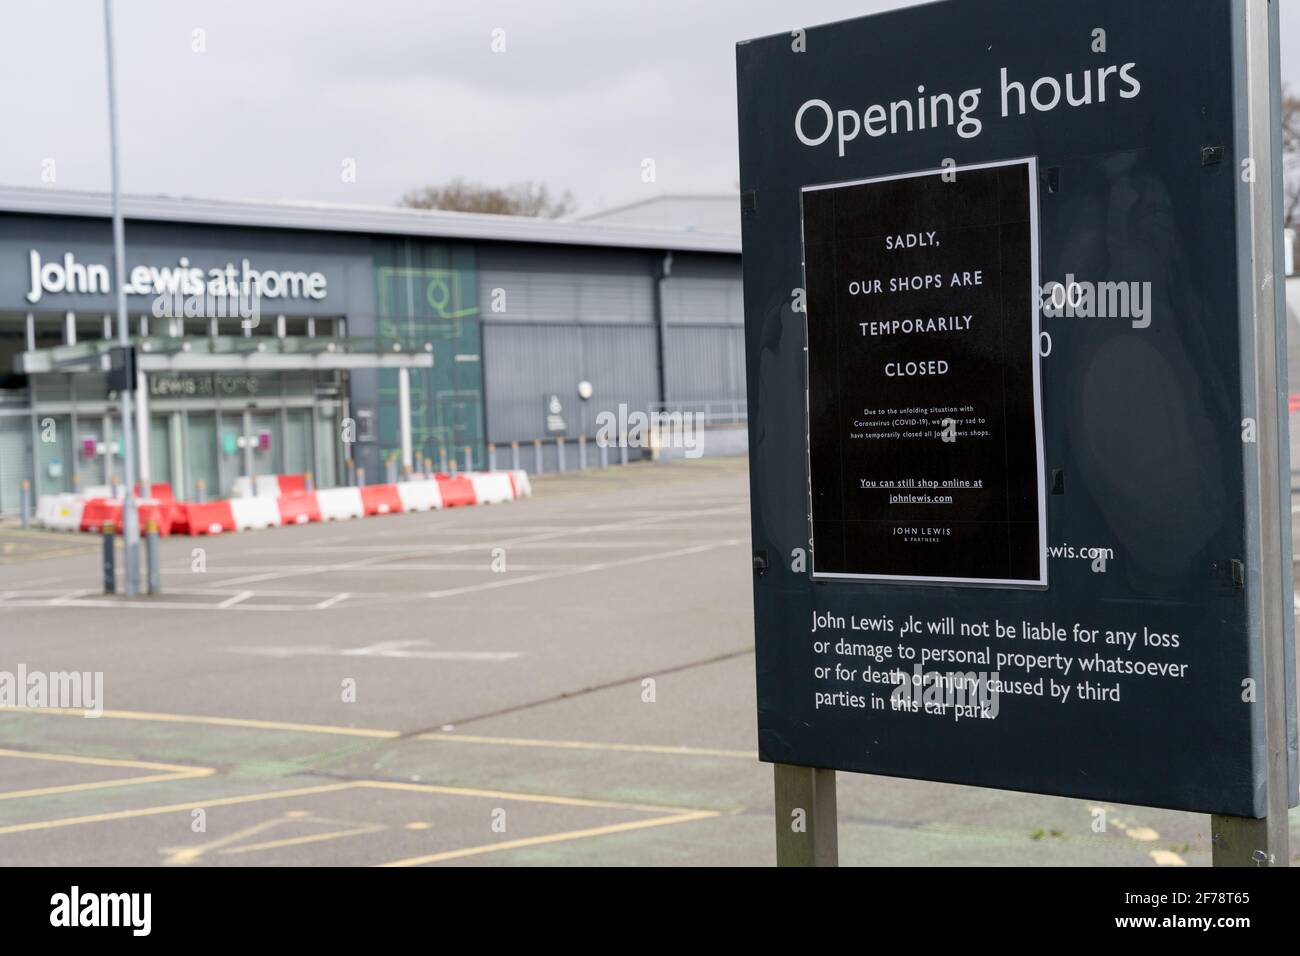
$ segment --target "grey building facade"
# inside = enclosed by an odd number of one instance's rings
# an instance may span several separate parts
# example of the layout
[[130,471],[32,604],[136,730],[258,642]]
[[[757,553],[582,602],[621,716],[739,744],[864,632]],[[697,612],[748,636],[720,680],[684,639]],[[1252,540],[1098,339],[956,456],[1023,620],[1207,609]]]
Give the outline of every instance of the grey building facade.
[[[359,207],[129,197],[125,200],[129,314],[141,365],[138,387],[146,405],[139,429],[143,475],[171,483],[178,497],[194,498],[200,481],[209,497],[225,495],[241,475],[312,471],[321,487],[344,482],[355,466],[377,481],[401,466],[478,468],[505,463],[506,446],[544,440],[544,460],[554,463],[557,439],[594,438],[599,412],[745,403],[738,237],[502,217]],[[20,481],[29,480],[38,494],[110,484],[121,475],[114,394],[108,391],[103,365],[116,320],[107,198],[99,195],[0,188],[0,511],[15,511]],[[219,292],[256,289],[256,318],[224,309]]]

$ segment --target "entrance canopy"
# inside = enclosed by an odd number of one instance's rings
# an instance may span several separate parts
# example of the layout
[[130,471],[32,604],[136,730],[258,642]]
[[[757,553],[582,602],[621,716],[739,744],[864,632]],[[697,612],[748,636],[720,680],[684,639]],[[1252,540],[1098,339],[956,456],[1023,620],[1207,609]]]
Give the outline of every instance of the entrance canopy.
[[[162,372],[335,370],[432,368],[433,364],[432,348],[427,344],[422,351],[404,350],[398,342],[385,348],[376,338],[324,338],[306,337],[278,338],[261,336],[196,338],[148,337],[131,339],[137,348],[137,368],[144,373]],[[108,371],[113,340],[97,340],[19,353],[14,360],[14,371],[24,374]]]
[[[131,340],[136,348],[137,395],[136,424],[142,481],[150,478],[149,381],[171,375],[240,374],[287,372],[328,372],[367,369],[393,369],[397,371],[400,455],[403,467],[413,467],[410,397],[410,369],[433,368],[435,358],[430,343],[413,350],[390,340],[382,343],[377,338],[240,336],[236,337],[138,337]],[[115,342],[107,339],[26,351],[14,357],[14,372],[31,376],[108,372]],[[251,445],[245,451],[245,473],[252,474]],[[250,418],[245,414],[246,430]]]

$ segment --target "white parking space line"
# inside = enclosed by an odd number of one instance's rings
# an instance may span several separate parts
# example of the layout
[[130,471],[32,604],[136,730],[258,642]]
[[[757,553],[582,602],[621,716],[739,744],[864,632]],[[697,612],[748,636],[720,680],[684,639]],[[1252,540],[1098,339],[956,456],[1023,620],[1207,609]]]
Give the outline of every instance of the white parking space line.
[[[31,593],[22,596],[27,599],[0,601],[0,607],[47,607],[116,608],[154,610],[315,612],[335,607],[350,598],[347,608],[383,603],[410,602],[431,599],[435,600],[600,571],[648,562],[703,553],[720,548],[744,544],[745,538],[729,538],[689,547],[653,552],[628,558],[574,565],[548,566],[548,570],[527,574],[510,573],[492,581],[422,593],[392,592],[340,592],[320,601],[294,604],[250,604],[250,599],[258,597],[295,597],[312,596],[323,592],[276,590],[242,590],[216,603],[204,603],[189,601],[128,602],[109,598],[89,598],[89,589],[62,593],[52,598],[34,599]],[[174,589],[169,593],[218,597],[224,592],[219,589]],[[334,566],[340,570],[386,572],[391,569],[364,561],[362,569]],[[323,573],[318,567],[313,573]]]
[[[701,553],[744,543],[740,520],[749,513],[731,497],[712,497],[613,509],[598,501],[554,511],[526,525],[511,524],[514,515],[446,513],[458,523],[436,527],[426,522],[401,523],[378,534],[358,527],[304,541],[297,547],[239,547],[223,557],[237,566],[222,569],[209,564],[202,575],[183,563],[165,569],[165,592],[161,599],[133,603],[94,590],[35,589],[25,582],[0,594],[0,607],[131,607],[159,610],[314,612],[434,600]],[[322,581],[298,590],[275,588],[273,582],[349,574],[352,591],[342,592]],[[493,550],[503,548],[512,559],[506,572],[493,563]],[[410,574],[429,573],[437,584],[456,585],[433,590]],[[221,551],[236,541],[223,539],[210,542]],[[219,550],[210,557],[219,563],[224,559]],[[449,574],[471,575],[458,581]],[[489,516],[490,522],[468,523]],[[393,578],[387,587],[380,576]]]
[[52,598],[47,602],[51,605],[60,605],[92,593],[89,589],[79,589],[62,593],[58,596]]
[[[199,611],[216,611],[219,607],[210,603],[184,602],[155,602],[84,598],[56,603],[47,600],[41,601],[25,600],[0,603],[0,609],[11,608],[46,608],[55,606],[63,608],[110,608],[131,610],[162,611],[190,610]],[[315,610],[313,605],[263,605],[244,603],[227,608],[232,611],[265,611],[288,612]]]
[[[491,567],[491,559],[485,550],[485,556],[482,562],[473,564],[414,563],[403,561],[399,563],[371,565],[360,573],[378,572],[428,572],[432,571],[445,572],[484,573],[502,573]],[[579,563],[564,563],[526,564],[509,562],[509,571],[540,571],[575,568],[586,566]],[[349,573],[359,573],[356,569],[349,569]]]
[[[316,553],[373,553],[385,557],[396,554],[458,554],[478,550],[487,551],[501,543],[499,539],[480,543],[388,545],[370,545],[341,548],[327,547],[313,548]],[[509,545],[513,548],[551,549],[570,548],[584,549],[615,548],[621,549],[653,547],[663,545],[662,540],[627,540],[621,539],[604,541],[546,542],[514,542]],[[294,570],[314,569],[314,565],[299,565]],[[289,566],[276,564],[277,569],[290,570]],[[682,529],[673,533],[681,533],[687,529]]]
[[25,593],[31,589],[45,585],[63,583],[67,581],[67,574],[33,579],[19,582],[15,581],[11,583],[22,585],[22,591],[11,591],[6,593],[14,594]]
[[669,558],[701,553],[742,543],[744,539],[733,538],[695,546],[643,555],[633,558],[588,564],[566,570],[506,578],[498,581],[428,592],[427,597],[436,599],[461,595],[593,572]]
[[[496,545],[505,548],[562,537],[616,530],[628,530],[672,520],[682,520],[682,515],[661,513],[648,518],[614,521],[591,525],[582,525],[557,531],[503,539]],[[319,573],[323,570],[347,571],[368,567],[391,560],[391,553],[311,570],[279,570],[252,574],[225,581],[227,585],[256,583],[269,580]],[[446,546],[448,550],[441,553],[463,552],[481,549],[481,544],[470,544]],[[424,553],[428,545],[394,549],[400,552],[404,550],[412,554]],[[696,516],[701,516],[720,513],[725,509],[703,509],[690,514]]]
[[[483,548],[484,557],[479,562],[420,562],[402,561],[392,564],[381,564],[368,568],[347,567],[345,572],[352,575],[383,574],[390,571],[452,571],[476,574],[486,571],[493,571],[490,549]],[[196,593],[217,591],[237,574],[242,578],[251,570],[246,565],[237,571],[222,571],[209,567],[205,574],[213,583],[207,587],[195,589]],[[510,565],[510,571],[551,571],[557,568],[581,567],[581,563],[548,561],[544,563],[528,564],[512,561]],[[334,574],[334,564],[295,564],[294,570],[314,575]],[[179,576],[188,574],[190,567],[162,568],[162,574]],[[293,594],[313,593],[305,591],[279,592],[278,593]],[[168,587],[168,593],[178,593],[178,588]],[[275,570],[284,570],[282,564],[274,564]],[[15,595],[33,592],[8,592]],[[259,594],[277,593],[258,590]],[[334,594],[327,588],[324,593]]]
[[325,644],[305,645],[266,645],[223,648],[230,653],[283,659],[328,656],[379,658],[405,660],[409,659],[492,663],[512,661],[522,656],[518,651],[470,651],[434,649],[428,640],[382,642],[378,644],[354,648],[340,648]]

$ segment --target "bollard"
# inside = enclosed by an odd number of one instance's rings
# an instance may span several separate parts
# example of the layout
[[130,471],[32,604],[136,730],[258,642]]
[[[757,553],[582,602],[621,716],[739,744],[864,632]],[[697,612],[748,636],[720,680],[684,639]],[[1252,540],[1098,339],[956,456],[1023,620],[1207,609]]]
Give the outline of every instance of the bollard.
[[534,440],[535,462],[535,473],[539,475],[543,474],[543,457],[542,442],[539,440]]
[[620,443],[620,465],[628,465],[628,447],[626,442]]
[[149,594],[161,594],[160,573],[160,537],[156,521],[150,520],[147,525],[146,532],[146,550],[147,588]]
[[448,473],[448,457],[446,447],[439,447],[439,471],[442,473]]
[[585,435],[580,435],[578,439],[579,453],[579,470],[586,470],[588,466],[587,451],[587,440]]
[[472,447],[467,445],[463,448],[464,467],[464,471],[468,473],[473,471],[473,466]]
[[562,435],[557,438],[557,463],[558,471],[562,472],[566,471],[565,445],[565,440]]
[[312,471],[307,471],[304,476],[305,482],[305,489],[308,493],[315,491],[314,482],[314,477]]
[[608,468],[608,445],[603,441],[599,441],[599,449],[600,467],[603,469]]
[[516,471],[520,470],[519,447],[517,440],[510,443],[511,447],[511,452],[512,470]]
[[116,593],[115,546],[114,540],[115,530],[113,522],[105,521],[101,528],[103,539],[103,589],[105,594],[112,594]]
[[492,472],[496,471],[496,446],[489,443],[487,447],[488,459],[488,470]]
[[204,479],[198,478],[195,482],[195,501],[200,504],[206,503],[206,485]]
[[353,487],[357,486],[357,470],[353,459],[349,458],[346,461],[346,471],[347,483],[349,487]]
[[23,479],[20,484],[21,516],[21,528],[28,529],[31,523],[31,510],[32,506],[31,497],[31,487],[30,483],[27,479]]
[[450,457],[448,473],[454,476],[458,474],[458,463],[454,455]]
[[397,479],[397,461],[394,456],[390,456],[385,460],[386,483],[391,484],[395,483]]
[[359,466],[355,468],[355,483],[357,487],[361,487],[365,485],[365,469]]
[[432,458],[426,456],[423,460],[423,467],[426,480],[433,480],[434,474],[433,462]]

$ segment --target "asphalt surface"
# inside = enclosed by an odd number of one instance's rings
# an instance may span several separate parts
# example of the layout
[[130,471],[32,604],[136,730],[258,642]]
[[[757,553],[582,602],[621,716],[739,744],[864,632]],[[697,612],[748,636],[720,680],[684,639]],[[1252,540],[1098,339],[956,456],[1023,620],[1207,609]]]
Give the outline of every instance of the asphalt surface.
[[[541,478],[532,499],[510,504],[201,538],[173,538],[162,543],[164,594],[132,604],[100,594],[99,547],[93,537],[0,531],[0,671],[103,671],[103,716],[0,709],[0,864],[284,865],[770,864],[774,858],[771,768],[756,761],[746,462],[739,458],[647,465]],[[1092,832],[1096,803],[841,773],[838,784],[841,861],[847,864],[1207,865],[1209,817],[1143,808],[1108,806],[1106,833]]]

